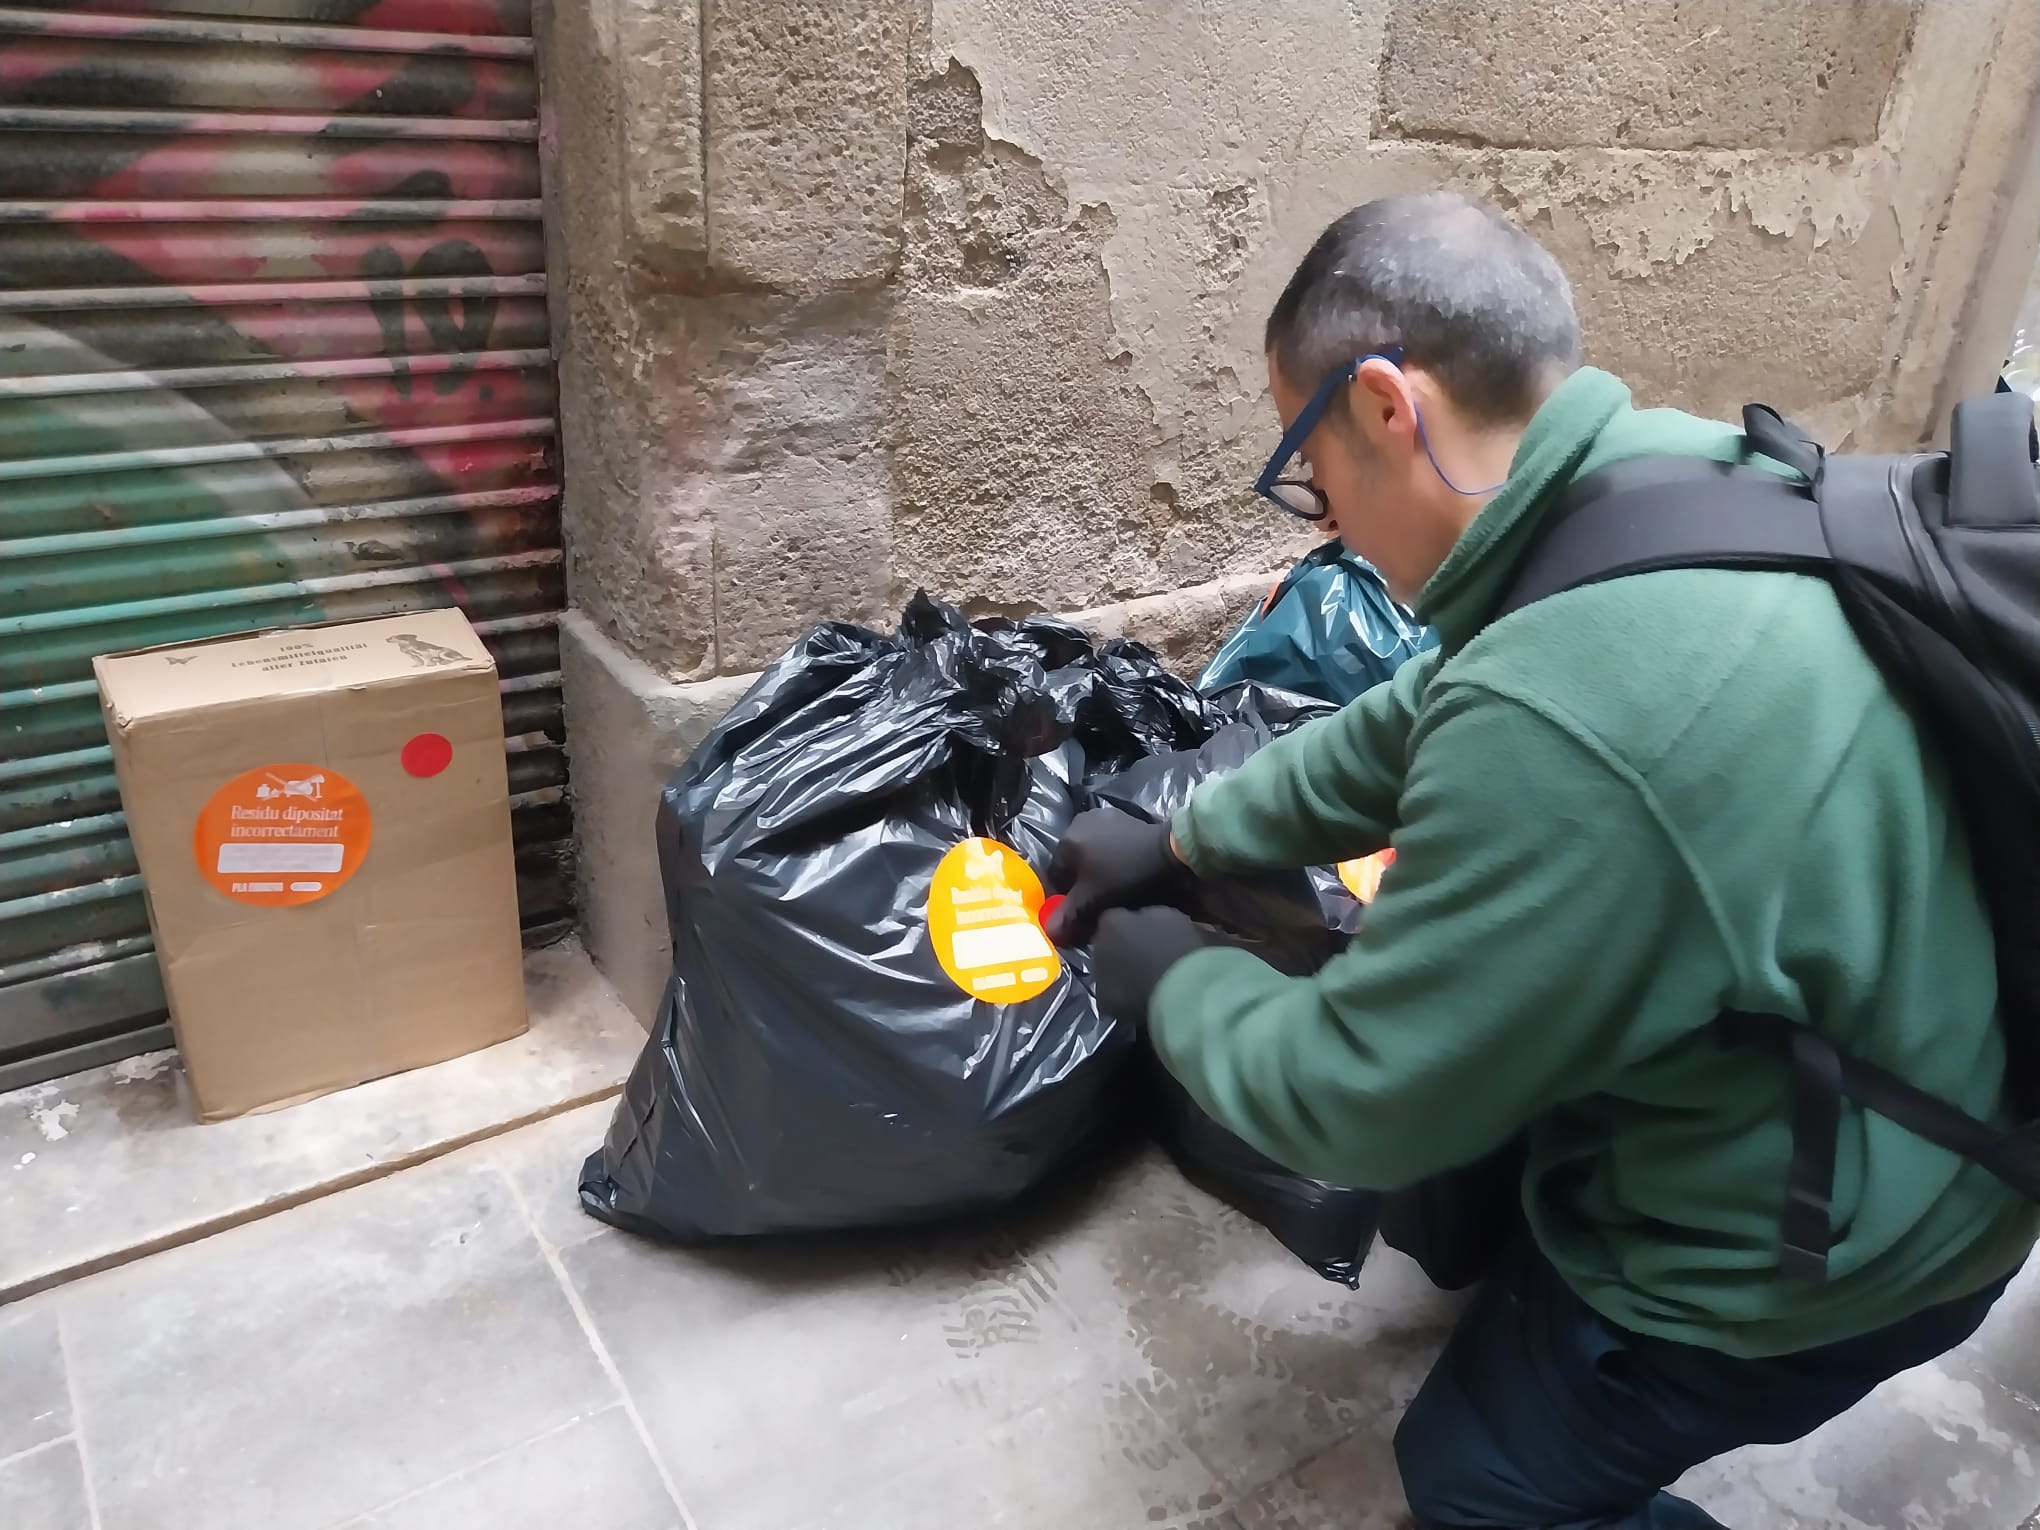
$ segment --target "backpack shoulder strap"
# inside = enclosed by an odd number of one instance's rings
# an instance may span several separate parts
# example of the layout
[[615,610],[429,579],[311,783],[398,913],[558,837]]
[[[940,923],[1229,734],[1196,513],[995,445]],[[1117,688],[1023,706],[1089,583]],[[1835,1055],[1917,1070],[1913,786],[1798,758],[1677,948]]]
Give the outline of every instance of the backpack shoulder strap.
[[[1749,423],[1777,437],[1765,455],[1797,464],[1804,477],[1795,480],[1749,466],[1682,457],[1646,457],[1616,463],[1579,478],[1562,494],[1551,525],[1533,542],[1496,614],[1497,619],[1552,594],[1599,581],[1653,571],[1690,567],[1827,572],[1832,561],[1810,481],[1824,466],[1815,447],[1800,453],[1798,439],[1776,416],[1754,411]],[[1790,1066],[1792,1155],[1781,1227],[1781,1269],[1794,1277],[1817,1280],[1826,1274],[1841,1097],[1839,1056],[1810,1030],[1772,1017],[1723,1014],[1715,1027],[1722,1044],[1764,1044]]]
[[1844,1096],[1929,1142],[1980,1165],[2018,1193],[2040,1201],[2040,1121],[2002,1129],[1977,1118],[1884,1069],[1837,1048],[1809,1026],[1775,1015],[1726,1011],[1715,1018],[1714,1035],[1721,1046],[1756,1046],[1789,1064],[1791,1148],[1786,1201],[1781,1221],[1781,1269],[1790,1276],[1816,1280],[1826,1278],[1838,1141],[1839,1103]]
[[1532,545],[1497,613],[1497,618],[1560,591],[1613,578],[1668,569],[1697,567],[1825,573],[1831,559],[1810,485],[1754,467],[1686,457],[1645,457],[1612,464],[1577,479],[1561,496],[1554,523]]
[[2035,460],[2040,457],[2040,428],[2031,399],[2009,390],[1964,401],[1956,406],[1951,417],[1948,521],[1962,527],[2031,527],[2037,518]]
[[[1528,551],[1497,613],[1498,618],[1554,593],[1611,578],[1675,568],[1714,568],[1834,574],[1838,563],[1825,535],[1817,492],[1854,507],[1876,481],[1878,501],[1891,468],[1889,460],[1840,459],[1832,472],[1823,454],[1770,411],[1751,408],[1744,417],[1751,449],[1796,469],[1797,479],[1744,465],[1674,457],[1637,458],[1589,473],[1564,491],[1551,522]],[[1762,1047],[1790,1068],[1792,1153],[1781,1230],[1783,1270],[1799,1278],[1824,1279],[1829,1249],[1840,1101],[1845,1097],[1982,1166],[2027,1196],[2040,1197],[2040,1122],[2007,1130],[1979,1120],[1878,1067],[1840,1051],[1809,1027],[1775,1016],[1724,1012],[1714,1026],[1722,1045]],[[2034,502],[2030,406],[2022,396],[1969,403],[1957,426],[1948,499],[1964,526],[2031,525]],[[1886,524],[1864,516],[1848,523],[1861,528]]]

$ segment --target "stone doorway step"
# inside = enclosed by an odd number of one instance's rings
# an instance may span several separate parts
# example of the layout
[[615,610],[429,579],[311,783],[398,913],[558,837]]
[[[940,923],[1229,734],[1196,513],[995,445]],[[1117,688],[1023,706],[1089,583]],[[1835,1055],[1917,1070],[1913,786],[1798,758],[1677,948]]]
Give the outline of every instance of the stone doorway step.
[[394,1173],[473,1143],[615,1094],[644,1042],[644,1033],[577,944],[570,941],[526,956],[531,1029],[520,1038],[436,1066],[380,1080],[274,1112],[206,1125],[196,1123],[175,1052],[152,1054],[3,1095],[0,1104],[0,1304]]

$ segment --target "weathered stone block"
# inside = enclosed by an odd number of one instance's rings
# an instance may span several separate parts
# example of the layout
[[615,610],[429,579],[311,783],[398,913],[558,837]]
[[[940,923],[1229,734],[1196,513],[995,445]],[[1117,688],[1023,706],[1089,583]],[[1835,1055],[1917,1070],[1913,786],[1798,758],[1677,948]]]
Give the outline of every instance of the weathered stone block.
[[855,4],[815,4],[808,0],[707,0],[703,15],[707,185],[711,261],[716,279],[737,284],[789,289],[880,281],[897,262],[907,133],[906,98],[911,0],[878,0]]
[[[956,61],[913,84],[900,308],[893,350],[895,455],[899,494],[893,542],[902,589],[925,583],[977,610],[1071,609],[1205,582],[1217,575],[1281,563],[1286,529],[1276,515],[1250,507],[1247,486],[1273,435],[1273,412],[1250,411],[1268,431],[1239,429],[1259,388],[1259,358],[1222,340],[1236,297],[1206,302],[1193,288],[1158,300],[1162,265],[1187,249],[1216,292],[1238,284],[1252,215],[1245,185],[1157,187],[1153,197],[1194,212],[1167,254],[1133,249],[1115,213],[1124,206],[1149,229],[1153,212],[1128,201],[1073,206],[1069,189],[1032,152],[987,133],[978,77]],[[1172,389],[1180,377],[1196,408],[1189,419]],[[1145,303],[1166,308],[1167,332],[1156,332]]]
[[[607,278],[620,252],[622,219],[620,83],[614,55],[610,7],[585,0],[540,0],[533,14],[540,82],[540,124],[548,271],[588,282]],[[563,350],[572,334],[556,301],[552,315],[556,340]]]
[[1808,416],[1877,388],[1889,367],[1892,282],[1908,254],[1876,161],[1845,176],[1824,163],[1719,161],[1696,155],[1638,155],[1599,150],[1497,152],[1403,141],[1375,149],[1371,192],[1441,186],[1490,201],[1506,210],[1557,257],[1573,287],[1589,362],[1615,373],[1634,387],[1640,405],[1668,405],[1735,420],[1743,403],[1757,398]]
[[543,143],[550,171],[546,183],[549,267],[584,282],[616,283],[635,271],[666,279],[698,272],[706,253],[704,174],[701,138],[701,22],[699,0],[552,0],[535,11],[542,76]]
[[855,619],[889,601],[890,476],[885,385],[890,294],[836,291],[811,297],[638,295],[621,321],[610,325],[590,303],[561,362],[567,453],[567,532],[572,597],[634,654],[674,681],[753,667],[820,613]]
[[662,525],[690,525],[713,540],[713,609],[716,636],[714,673],[755,669],[816,618],[882,618],[891,599],[890,539],[891,491],[886,386],[890,293],[838,292],[807,298],[772,296],[667,300],[653,310],[672,343],[651,380],[667,411],[657,450]]
[[1265,598],[1278,572],[1233,577],[1075,614],[1071,620],[1100,636],[1120,636],[1142,643],[1156,651],[1173,671],[1192,681],[1249,610]]
[[612,642],[582,612],[570,610],[561,621],[561,653],[579,867],[578,907],[587,951],[640,1023],[650,1028],[670,968],[671,948],[653,832],[659,796],[669,778],[750,684],[752,676],[727,677],[693,685],[675,685]]
[[614,4],[618,67],[622,90],[624,156],[622,165],[628,262],[656,275],[695,270],[708,250],[706,192],[702,132],[702,21],[700,0],[592,0],[597,9]]
[[1888,371],[1888,274],[1903,261],[1901,235],[1890,215],[1874,217],[1858,235],[1817,242],[1809,228],[1784,237],[1764,232],[1740,215],[1724,212],[1703,245],[1646,279],[1620,276],[1592,255],[1592,239],[1576,216],[1561,208],[1550,225],[1531,229],[1549,242],[1574,284],[1589,359],[1616,371],[1636,390],[1639,404],[1670,404],[1733,422],[1753,399],[1805,414],[1873,390]]
[[785,456],[854,457],[883,443],[886,426],[884,383],[892,298],[885,292],[843,292],[801,296],[762,294],[656,298],[639,303],[647,334],[639,385],[661,398],[661,432],[646,444],[657,471],[673,479],[695,473],[769,472]]
[[560,350],[565,537],[570,597],[649,662],[671,675],[685,677],[714,671],[713,528],[678,504],[662,450],[669,437],[689,434],[675,411],[691,397],[662,386],[662,378],[685,365],[669,335],[664,342],[640,328],[641,309],[610,324],[596,302],[574,300],[570,343]]
[[1084,608],[1149,587],[1142,519],[1148,500],[1144,403],[1113,363],[1109,301],[1101,254],[1111,220],[1097,210],[1077,212],[1033,155],[985,134],[978,80],[953,61],[943,73],[916,82],[910,99],[915,138],[906,171],[906,243],[892,349],[896,487],[892,546],[902,590],[921,586],[976,611]]
[[896,504],[892,548],[901,587],[922,585],[953,600],[1016,603],[1036,609],[1082,608],[1153,588],[1148,530],[1147,421],[1140,396],[1114,367],[1108,347],[1111,328],[1094,227],[1078,219],[1069,227],[1011,240],[966,243],[964,260],[978,267],[981,281],[909,285],[899,297],[894,342]]
[[1399,0],[1391,19],[1381,81],[1379,132],[1499,147],[1745,148],[1798,153],[1873,140],[1912,25],[1914,6],[1894,0],[1572,0],[1561,4],[1495,0]]
[[845,458],[787,455],[766,471],[726,478],[702,486],[714,499],[718,669],[724,673],[758,668],[776,656],[797,633],[823,619],[885,623],[893,613],[891,554],[891,470],[881,450]]

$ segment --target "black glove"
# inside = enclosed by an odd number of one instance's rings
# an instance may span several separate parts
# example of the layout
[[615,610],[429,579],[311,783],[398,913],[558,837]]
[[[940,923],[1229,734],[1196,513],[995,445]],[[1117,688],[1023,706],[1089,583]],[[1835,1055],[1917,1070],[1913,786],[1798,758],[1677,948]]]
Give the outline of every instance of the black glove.
[[1047,933],[1058,945],[1081,945],[1090,941],[1100,916],[1108,910],[1170,902],[1188,889],[1195,877],[1171,849],[1168,824],[1152,824],[1113,809],[1095,809],[1078,815],[1054,852],[1047,871],[1050,890],[1066,896],[1049,918]]
[[1188,916],[1170,907],[1152,907],[1134,911],[1110,909],[1099,919],[1091,955],[1099,1011],[1108,1018],[1144,1027],[1155,989],[1173,965],[1207,945],[1206,938]]

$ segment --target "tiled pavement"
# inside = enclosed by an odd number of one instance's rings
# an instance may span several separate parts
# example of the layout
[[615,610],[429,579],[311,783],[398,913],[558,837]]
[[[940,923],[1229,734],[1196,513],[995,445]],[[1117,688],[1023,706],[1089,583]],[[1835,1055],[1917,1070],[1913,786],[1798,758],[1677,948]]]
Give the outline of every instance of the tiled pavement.
[[[1262,1234],[1146,1158],[1122,1164],[1088,1189],[1001,1226],[946,1233],[683,1254],[599,1228],[573,1205],[573,1172],[607,1118],[599,1105],[0,1310],[0,1526],[8,1530],[528,1530],[1311,1530],[1401,1523],[1388,1439],[1451,1314],[1399,1258],[1377,1255],[1353,1295],[1296,1268]],[[2040,1507],[2040,1280],[2026,1278],[1970,1349],[1895,1383],[1806,1443],[1734,1457],[1696,1473],[1690,1489],[1729,1523],[1767,1530],[2012,1530]]]
[[177,1053],[157,1052],[0,1095],[0,1304],[152,1250],[169,1247],[384,1174],[616,1090],[644,1045],[644,1033],[574,940],[526,954],[526,991],[532,1026],[524,1035],[477,1052],[276,1110],[200,1125]]

